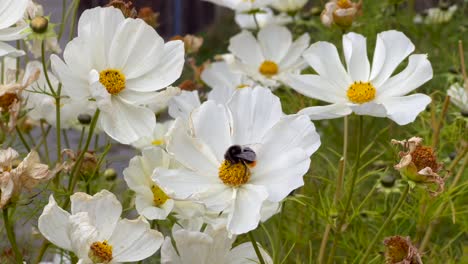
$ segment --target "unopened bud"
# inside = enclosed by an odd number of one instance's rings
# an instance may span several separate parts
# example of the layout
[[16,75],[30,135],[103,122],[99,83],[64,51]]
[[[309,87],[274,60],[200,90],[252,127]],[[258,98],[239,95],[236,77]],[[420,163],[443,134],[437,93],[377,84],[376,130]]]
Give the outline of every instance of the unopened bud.
[[48,25],[49,22],[47,18],[43,16],[38,16],[31,20],[30,25],[31,29],[36,33],[43,33],[47,31]]
[[104,171],[104,176],[107,181],[113,181],[117,178],[117,174],[115,170],[113,168],[109,168]]
[[382,177],[380,181],[382,185],[383,186],[389,188],[393,187],[394,186],[396,181],[396,177],[390,174],[388,174],[383,177]]
[[90,124],[92,119],[91,115],[87,114],[79,114],[78,116],[78,120],[80,123],[81,124],[86,125]]

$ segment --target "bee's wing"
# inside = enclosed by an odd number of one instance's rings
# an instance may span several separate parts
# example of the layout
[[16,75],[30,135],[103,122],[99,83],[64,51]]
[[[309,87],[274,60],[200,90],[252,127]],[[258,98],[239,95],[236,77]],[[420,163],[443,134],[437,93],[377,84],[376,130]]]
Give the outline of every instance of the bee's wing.
[[251,162],[254,162],[256,160],[256,156],[255,152],[251,151],[245,151],[235,156],[237,157],[244,160]]

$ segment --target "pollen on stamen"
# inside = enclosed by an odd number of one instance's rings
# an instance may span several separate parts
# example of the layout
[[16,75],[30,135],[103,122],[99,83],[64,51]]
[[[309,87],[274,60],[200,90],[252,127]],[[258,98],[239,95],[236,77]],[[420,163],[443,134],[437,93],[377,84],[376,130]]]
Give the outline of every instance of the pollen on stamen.
[[271,77],[278,74],[279,70],[279,69],[278,65],[275,62],[267,60],[261,64],[259,68],[259,72],[263,75],[267,77]]
[[229,161],[225,160],[221,165],[219,169],[219,177],[223,183],[229,186],[233,187],[237,187],[246,183],[249,181],[251,174],[249,167],[245,164],[241,162],[232,165]]
[[105,87],[109,94],[115,95],[119,93],[126,88],[126,80],[125,76],[120,70],[116,69],[107,69],[102,71],[101,71],[99,75],[99,80],[101,84]]
[[376,94],[376,90],[374,86],[369,82],[355,82],[348,88],[347,92],[347,96],[350,101],[357,104],[361,104],[366,103],[371,101],[375,98]]
[[89,252],[88,251],[88,256],[93,263],[102,263],[106,264],[110,262],[113,258],[112,253],[112,246],[107,242],[109,241],[105,240],[101,242],[95,242],[91,244]]
[[158,207],[165,204],[166,202],[169,198],[167,194],[158,186],[157,185],[153,185],[151,188],[152,194],[153,192],[153,199],[154,205]]

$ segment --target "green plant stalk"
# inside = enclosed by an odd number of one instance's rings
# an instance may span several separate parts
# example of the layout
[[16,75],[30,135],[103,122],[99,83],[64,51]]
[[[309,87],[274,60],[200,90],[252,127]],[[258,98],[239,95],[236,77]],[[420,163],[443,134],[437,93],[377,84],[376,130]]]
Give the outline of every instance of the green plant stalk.
[[[70,175],[70,178],[68,188],[68,192],[71,194],[78,180],[78,176],[80,169],[84,156],[88,149],[92,138],[93,138],[93,134],[100,114],[100,110],[98,109],[97,109],[94,115],[89,128],[87,139],[85,145],[81,151],[75,164]],[[67,208],[70,201],[69,196],[65,201],[64,206],[63,204],[62,208]]]
[[[349,126],[348,116],[345,116],[344,119],[343,136],[344,140],[343,147],[343,153],[342,157],[339,162],[339,171],[338,176],[336,182],[336,189],[333,202],[333,207],[334,205],[335,209],[342,197],[342,189],[346,163],[347,157],[348,142]],[[326,226],[321,243],[319,251],[319,255],[317,260],[319,264],[323,263],[326,247],[328,240],[331,228],[332,227],[329,222]]]
[[44,148],[46,160],[48,165],[50,166],[49,148],[48,147],[47,137],[48,133],[46,133],[46,131],[44,127],[44,121],[40,121],[40,125],[41,131],[44,141]]
[[12,247],[12,249],[15,255],[16,263],[23,263],[23,257],[17,245],[14,229],[10,222],[8,214],[8,208],[3,208],[3,217],[5,228],[7,234],[8,240],[9,240]]
[[20,140],[28,152],[32,151],[31,150],[30,146],[29,145],[23,135],[21,131],[18,127],[17,125],[15,128],[18,135],[20,139]]
[[389,215],[381,226],[377,233],[374,237],[372,241],[371,241],[359,263],[362,264],[367,263],[366,261],[370,254],[374,246],[380,238],[381,235],[398,211],[404,202],[409,192],[409,184],[406,184],[405,188],[397,203],[390,213]]
[[357,137],[356,160],[354,167],[353,172],[351,179],[351,185],[344,211],[340,218],[337,226],[335,235],[332,246],[327,263],[329,264],[333,263],[334,255],[335,254],[338,242],[341,235],[341,230],[346,218],[347,213],[350,207],[353,194],[360,166],[361,150],[362,129],[363,123],[363,116],[359,115],[358,121],[357,128],[358,126]]
[[259,260],[260,264],[265,264],[265,262],[261,253],[259,249],[258,245],[252,232],[251,230],[248,234],[250,240],[254,248],[256,254]]
[[54,97],[57,96],[57,95],[50,81],[49,74],[48,76],[47,64],[45,60],[45,40],[43,40],[41,46],[41,59],[43,72],[48,86],[51,92],[51,93]]
[[80,0],[77,0],[74,7],[73,12],[72,21],[71,19],[70,28],[69,40],[70,42],[73,38],[75,29],[76,20],[78,11],[79,3],[80,5]]
[[39,253],[34,263],[37,264],[39,264],[41,261],[46,251],[50,244],[48,241],[44,241],[41,246],[40,251],[39,249]]
[[[444,211],[446,207],[447,203],[445,202],[441,203],[434,214],[434,220],[431,221],[428,228],[425,233],[422,241],[420,247],[420,251],[423,253],[429,242],[429,240],[438,221],[437,221],[440,216]],[[465,169],[468,162],[468,156],[466,153],[464,159],[464,160],[462,165],[450,187],[450,189],[452,189],[456,187]]]
[[432,141],[432,148],[437,148],[439,142],[440,136],[440,131],[444,122],[446,115],[448,111],[448,108],[450,104],[450,96],[447,95],[445,98],[441,114],[437,123],[435,127],[434,126],[434,131]]

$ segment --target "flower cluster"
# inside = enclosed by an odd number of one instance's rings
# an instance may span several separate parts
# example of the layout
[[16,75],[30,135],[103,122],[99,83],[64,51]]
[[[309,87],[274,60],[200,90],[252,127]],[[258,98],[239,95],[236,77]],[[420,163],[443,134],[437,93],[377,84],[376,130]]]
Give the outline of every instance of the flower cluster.
[[[38,230],[46,241],[37,262],[50,244],[62,250],[54,257],[58,263],[63,257],[82,264],[135,262],[150,258],[160,249],[160,263],[174,264],[249,263],[276,263],[275,256],[255,240],[252,231],[283,210],[282,203],[308,182],[304,180],[311,168],[327,165],[314,163],[311,159],[328,135],[311,122],[318,121],[355,115],[388,118],[400,126],[412,123],[432,100],[428,95],[412,92],[433,78],[432,67],[427,54],[412,54],[416,49],[409,37],[400,31],[390,30],[378,33],[371,63],[368,56],[367,40],[364,35],[351,32],[342,35],[343,63],[336,45],[325,41],[310,42],[312,34],[285,26],[297,19],[308,0],[205,0],[234,10],[242,31],[229,38],[227,52],[199,65],[195,56],[203,49],[204,39],[195,35],[177,36],[166,42],[157,32],[157,14],[146,7],[137,12],[131,0],[112,0],[106,6],[85,10],[77,22],[77,33],[62,50],[58,43],[63,34],[44,12],[42,7],[31,0],[4,0],[0,5],[0,57],[2,61],[0,92],[0,144],[0,203],[8,236],[17,261],[25,261],[12,236],[10,218],[25,192],[44,185],[38,196],[48,193],[49,199],[38,219]],[[393,193],[402,194],[397,206],[390,216],[390,220],[409,192],[408,186],[423,185],[434,197],[444,190],[445,179],[439,175],[443,165],[437,161],[434,148],[422,145],[422,138],[414,137],[407,140],[391,142],[403,146],[398,164],[393,167],[401,174],[401,180],[385,170],[377,188],[389,196]],[[362,1],[334,0],[326,4],[320,18],[325,26],[337,25],[344,30],[350,30],[357,16],[361,15]],[[387,263],[421,263],[420,254],[407,238],[393,237],[385,240]],[[113,144],[126,145],[137,152],[122,171],[125,187],[117,185],[120,172],[107,168],[110,162],[106,157]],[[299,111],[285,111],[278,95],[282,91],[317,100],[302,100]],[[454,85],[448,92],[455,104],[466,112],[466,91]],[[27,53],[5,42],[24,39],[24,45],[36,60],[15,60]],[[357,163],[351,180],[354,185],[359,171],[361,127],[358,127]],[[56,139],[56,156],[49,151],[48,134],[53,127]],[[10,146],[21,142],[29,154],[23,159]],[[25,124],[34,124],[41,128],[42,138],[35,138]],[[68,130],[78,130],[80,141],[69,143]],[[192,80],[182,74],[185,67],[193,70]],[[349,202],[338,222],[347,218]],[[335,227],[337,234],[345,230],[342,222]],[[251,242],[239,243],[248,234]],[[46,163],[41,163],[39,156],[43,153]],[[310,105],[318,100],[327,104]]]

